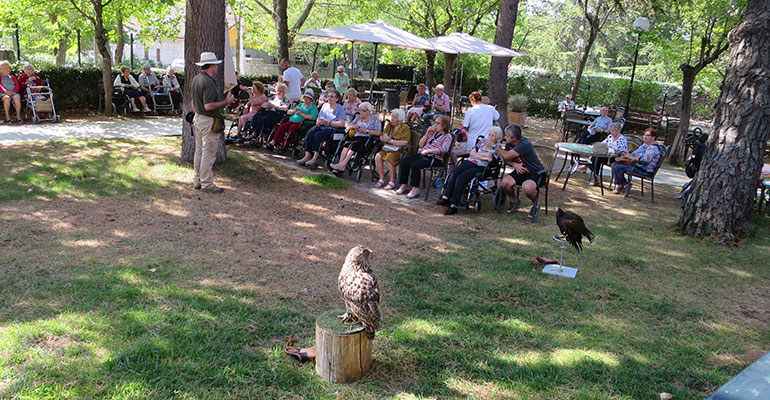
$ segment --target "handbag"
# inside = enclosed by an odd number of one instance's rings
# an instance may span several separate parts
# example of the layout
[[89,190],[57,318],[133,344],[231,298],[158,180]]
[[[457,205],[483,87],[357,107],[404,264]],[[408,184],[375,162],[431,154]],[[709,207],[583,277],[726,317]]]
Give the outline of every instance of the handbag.
[[609,147],[606,143],[600,142],[595,142],[592,146],[592,153],[596,155],[607,155],[609,152]]
[[225,132],[224,131],[224,118],[221,116],[217,116],[219,117],[214,117],[214,121],[212,127],[212,132],[217,134]]
[[389,144],[383,146],[383,150],[390,152],[396,152],[401,150],[401,147]]
[[626,157],[616,157],[615,160],[615,162],[626,165],[633,165],[633,162],[630,158]]

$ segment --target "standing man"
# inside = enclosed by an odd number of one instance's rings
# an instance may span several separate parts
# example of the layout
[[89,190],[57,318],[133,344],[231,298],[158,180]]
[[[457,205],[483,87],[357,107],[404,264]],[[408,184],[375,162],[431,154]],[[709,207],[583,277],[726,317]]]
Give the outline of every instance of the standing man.
[[283,83],[287,85],[288,89],[285,95],[288,102],[294,102],[299,100],[302,93],[302,87],[306,81],[300,70],[292,66],[290,61],[287,59],[282,59],[280,64],[282,69],[284,70],[283,79]]
[[224,120],[222,115],[223,107],[234,99],[233,94],[228,92],[226,99],[222,100],[222,92],[218,88],[214,78],[218,71],[218,65],[223,62],[217,58],[214,52],[203,52],[200,57],[200,61],[195,64],[201,67],[201,72],[193,78],[190,88],[192,92],[192,101],[195,114],[193,121],[193,132],[196,143],[194,159],[194,167],[195,171],[193,188],[210,193],[220,194],[225,190],[213,184],[213,167],[219,142],[219,136],[224,130]]
[[531,142],[522,136],[521,128],[517,125],[511,124],[505,128],[504,133],[503,143],[507,145],[505,150],[501,147],[494,148],[503,159],[505,164],[513,167],[513,171],[503,177],[501,185],[510,202],[507,212],[514,213],[518,208],[520,202],[515,189],[515,185],[520,185],[524,193],[533,203],[528,216],[532,223],[539,212],[539,202],[537,202],[537,192],[541,177],[540,173],[544,168]]
[[348,75],[344,71],[344,67],[340,65],[337,68],[337,73],[334,77],[333,82],[337,91],[341,93],[347,93],[347,91],[350,86],[350,79]]

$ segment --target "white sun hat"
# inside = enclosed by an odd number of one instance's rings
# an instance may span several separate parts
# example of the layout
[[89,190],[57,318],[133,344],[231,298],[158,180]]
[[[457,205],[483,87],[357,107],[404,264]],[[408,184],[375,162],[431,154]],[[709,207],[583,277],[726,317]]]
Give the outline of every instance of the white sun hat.
[[200,62],[194,63],[199,66],[203,66],[209,64],[218,64],[222,63],[222,60],[218,60],[214,52],[202,52],[200,56]]

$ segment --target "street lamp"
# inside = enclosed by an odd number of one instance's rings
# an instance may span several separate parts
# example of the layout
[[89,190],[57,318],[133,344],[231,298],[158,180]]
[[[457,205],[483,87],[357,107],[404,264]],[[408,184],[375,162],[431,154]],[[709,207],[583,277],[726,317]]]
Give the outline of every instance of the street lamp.
[[650,23],[648,19],[644,17],[638,17],[633,21],[632,29],[638,33],[635,53],[634,54],[634,58],[631,77],[627,96],[627,100],[624,112],[623,118],[627,121],[630,104],[630,101],[632,90],[635,74],[635,70],[637,62],[638,56],[639,45],[640,41],[641,33],[649,31],[650,27]]

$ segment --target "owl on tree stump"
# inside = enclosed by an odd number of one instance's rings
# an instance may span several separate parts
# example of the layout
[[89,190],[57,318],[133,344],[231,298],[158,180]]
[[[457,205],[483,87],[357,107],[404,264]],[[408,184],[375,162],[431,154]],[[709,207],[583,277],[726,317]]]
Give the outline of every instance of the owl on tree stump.
[[350,250],[338,276],[338,287],[345,303],[346,313],[337,317],[342,318],[344,323],[362,323],[370,337],[374,337],[374,331],[379,328],[381,319],[379,304],[380,297],[377,279],[369,264],[369,258],[372,254],[371,250],[360,245]]

